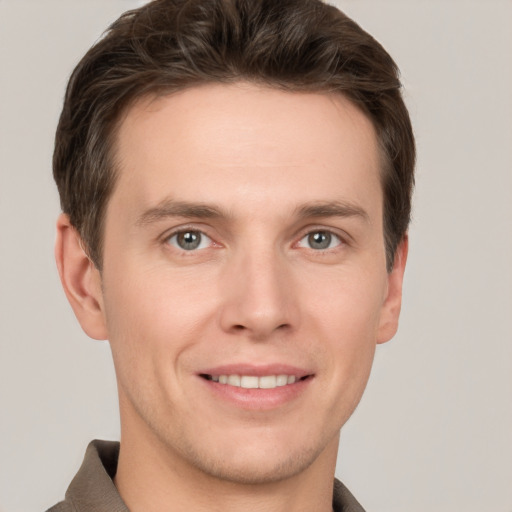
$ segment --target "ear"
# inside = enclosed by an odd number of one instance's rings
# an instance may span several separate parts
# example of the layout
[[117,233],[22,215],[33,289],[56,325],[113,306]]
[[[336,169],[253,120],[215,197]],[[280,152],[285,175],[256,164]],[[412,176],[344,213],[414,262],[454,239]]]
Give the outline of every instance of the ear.
[[81,239],[75,228],[71,224],[69,218],[66,214],[61,214],[57,221],[57,234],[55,248],[55,256],[59,274],[64,291],[71,306],[82,328],[88,336],[94,339],[102,340],[107,338],[107,332],[104,311],[100,272],[92,262],[84,250]]
[[408,235],[406,234],[398,246],[395,255],[393,267],[392,271],[388,274],[387,293],[382,307],[377,336],[377,343],[383,343],[388,341],[397,333],[402,297],[402,289],[404,274],[408,252]]

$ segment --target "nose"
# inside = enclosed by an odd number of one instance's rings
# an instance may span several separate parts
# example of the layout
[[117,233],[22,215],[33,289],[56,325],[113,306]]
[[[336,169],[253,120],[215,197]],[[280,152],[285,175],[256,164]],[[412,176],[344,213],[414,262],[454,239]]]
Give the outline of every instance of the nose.
[[220,322],[223,330],[233,334],[241,334],[254,341],[264,341],[276,333],[284,333],[297,328],[299,319],[299,311],[296,294],[294,293],[293,278],[290,263],[286,261],[286,257],[271,250],[264,252],[260,251],[249,251],[232,259],[223,274],[221,286],[222,290],[223,303],[220,312]]

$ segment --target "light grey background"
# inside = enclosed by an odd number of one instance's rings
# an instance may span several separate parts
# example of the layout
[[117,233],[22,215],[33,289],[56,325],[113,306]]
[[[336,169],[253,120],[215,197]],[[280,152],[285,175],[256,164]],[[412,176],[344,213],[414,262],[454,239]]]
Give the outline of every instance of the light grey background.
[[[401,67],[419,150],[417,187],[401,329],[393,341],[378,348],[374,369],[364,400],[343,431],[338,474],[370,512],[512,512],[512,1],[344,0],[338,4],[385,45]],[[114,374],[107,343],[92,342],[82,333],[61,291],[53,259],[54,222],[60,208],[51,176],[52,141],[67,78],[77,60],[121,12],[143,2],[128,0],[0,0],[0,503],[0,512],[41,511],[61,499],[90,438],[118,438],[119,430]]]

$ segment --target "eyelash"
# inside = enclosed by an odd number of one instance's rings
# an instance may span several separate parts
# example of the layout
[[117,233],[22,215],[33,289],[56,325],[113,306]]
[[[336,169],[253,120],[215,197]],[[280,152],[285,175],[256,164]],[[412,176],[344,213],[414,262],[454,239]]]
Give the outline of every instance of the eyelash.
[[[220,246],[220,244],[215,243],[213,239],[200,229],[192,227],[182,227],[164,236],[163,240],[165,244],[170,245],[177,250],[184,254],[189,253],[193,253],[211,247]],[[341,246],[347,245],[346,239],[332,230],[318,227],[313,229],[310,228],[302,233],[298,241],[293,244],[293,246],[301,247],[319,254],[331,253]],[[311,236],[320,234],[321,233],[325,235],[329,238],[329,246],[324,248],[316,249],[312,247],[301,246],[301,242]],[[201,238],[198,246],[190,249],[185,249],[177,244],[177,236],[189,234],[199,234]],[[333,238],[336,242],[335,247],[330,247]],[[208,246],[200,247],[205,241],[206,238]],[[170,242],[175,238],[175,243]]]
[[173,245],[174,248],[184,253],[190,253],[207,248],[208,247],[198,247],[192,248],[188,250],[178,246],[178,244],[173,244],[170,242],[174,239],[178,240],[177,239],[180,235],[193,234],[199,234],[200,240],[199,245],[203,244],[204,239],[207,239],[209,241],[208,245],[210,246],[214,243],[212,239],[201,230],[196,228],[185,228],[187,227],[174,231],[164,237],[164,241],[166,244]]
[[[303,240],[308,239],[307,243],[311,243],[310,237],[321,234],[326,237],[328,242],[328,246],[320,249],[311,247],[304,247],[306,248],[315,252],[321,253],[330,252],[334,250],[340,246],[347,244],[346,243],[341,236],[328,229],[317,228],[310,230],[301,237],[297,243],[298,247],[303,247],[300,245]],[[337,241],[335,246],[331,248],[331,244],[332,240]]]

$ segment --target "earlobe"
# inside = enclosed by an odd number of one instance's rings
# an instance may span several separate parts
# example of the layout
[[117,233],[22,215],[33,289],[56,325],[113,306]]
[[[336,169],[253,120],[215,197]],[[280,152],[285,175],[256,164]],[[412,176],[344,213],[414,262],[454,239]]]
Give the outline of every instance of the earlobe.
[[107,339],[107,332],[104,312],[100,273],[88,256],[83,248],[80,236],[70,222],[67,214],[61,214],[57,221],[57,234],[55,248],[55,256],[59,274],[63,288],[78,321],[87,335],[98,340]]
[[406,233],[396,250],[393,268],[388,275],[388,285],[387,294],[382,308],[377,337],[377,343],[383,343],[388,341],[397,333],[400,312],[401,308],[403,280],[408,252],[408,236]]

